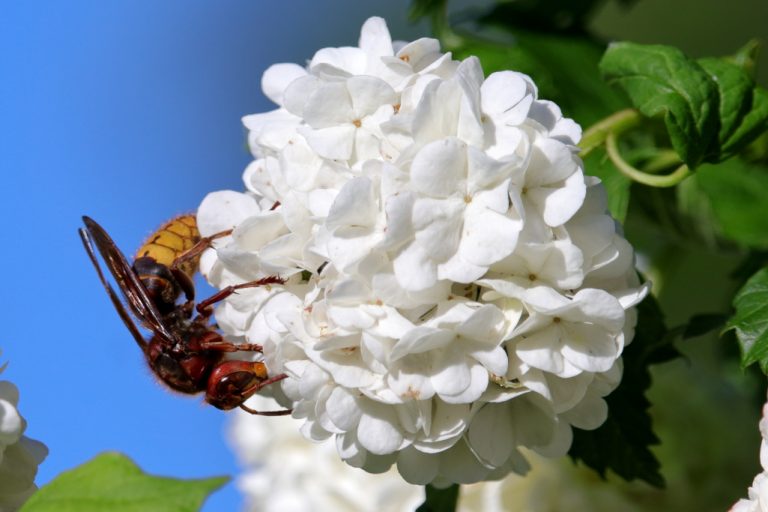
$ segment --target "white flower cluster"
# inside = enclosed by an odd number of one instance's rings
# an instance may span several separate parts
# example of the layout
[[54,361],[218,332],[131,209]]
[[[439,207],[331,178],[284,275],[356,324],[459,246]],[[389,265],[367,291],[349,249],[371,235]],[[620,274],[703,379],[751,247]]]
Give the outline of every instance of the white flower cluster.
[[[246,497],[245,510],[256,512],[306,512],[323,511],[346,512],[396,512],[414,510],[424,501],[424,487],[406,484],[394,469],[379,475],[372,475],[348,466],[340,460],[332,442],[314,443],[303,438],[298,431],[300,421],[287,416],[272,418],[253,416],[244,412],[236,412],[229,431],[230,441],[246,468],[244,474],[237,478],[237,485]],[[248,405],[256,409],[267,410],[275,404],[265,397],[255,396],[249,400]]]
[[768,402],[763,406],[762,413],[762,417],[759,423],[759,428],[762,438],[760,449],[760,461],[763,471],[754,478],[752,485],[748,490],[748,499],[741,499],[731,508],[730,512],[764,512],[768,511]]
[[[26,428],[26,422],[17,409],[19,398],[19,393],[17,387],[9,381],[0,381],[0,511],[9,512],[18,510],[23,504],[37,489],[34,481],[39,464],[44,460],[48,452],[44,445],[23,435]],[[4,371],[5,365],[2,365],[0,372]]]
[[[307,512],[331,510],[338,512],[388,512],[413,511],[425,500],[424,488],[405,483],[394,469],[376,476],[350,467],[338,458],[334,445],[330,441],[315,443],[306,440],[298,432],[299,420],[288,417],[268,418],[255,416],[240,411],[233,413],[228,438],[245,468],[236,485],[247,499],[243,511],[258,512]],[[456,509],[460,512],[502,512],[506,511],[555,512],[574,510],[596,512],[639,512],[643,510],[658,510],[658,506],[641,506],[643,494],[649,487],[634,488],[630,491],[613,481],[599,480],[587,466],[572,464],[568,459],[547,459],[530,452],[525,455],[531,462],[531,471],[525,476],[511,474],[502,480],[462,486]],[[255,395],[248,403],[250,407],[261,410],[270,408],[269,399]]]
[[262,344],[270,372],[289,375],[282,383],[283,401],[303,422],[303,435],[316,440],[335,437],[338,453],[347,463],[378,474],[395,464],[408,483],[469,483],[527,470],[520,446],[554,457],[568,452],[573,428],[594,429],[607,418],[604,398],[621,380],[621,350],[633,339],[634,307],[646,294],[633,269],[633,252],[608,213],[600,181],[584,176],[576,145],[582,130],[551,102],[539,99],[531,78],[509,70],[484,77],[477,57],[456,62],[433,38],[393,44],[384,20],[372,17],[363,25],[359,46],[318,50],[306,68],[291,64],[272,65],[263,75],[263,90],[280,108],[244,118],[254,159],[243,174],[247,193],[225,191],[209,194],[198,209],[198,223],[203,236],[234,227],[233,233],[203,255],[200,271],[218,288],[275,274],[287,279],[286,285],[243,290],[218,306],[215,319],[229,337]]

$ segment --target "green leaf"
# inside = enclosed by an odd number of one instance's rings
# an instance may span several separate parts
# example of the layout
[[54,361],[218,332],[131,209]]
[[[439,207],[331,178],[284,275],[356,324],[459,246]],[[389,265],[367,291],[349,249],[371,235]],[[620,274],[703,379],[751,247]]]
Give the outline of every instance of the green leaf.
[[151,476],[141,471],[139,467],[124,455],[108,451],[76,468],[61,474],[31,497],[21,510],[27,512],[190,512],[199,510],[207,496],[227,482],[228,477],[220,477],[192,480],[183,480]]
[[768,180],[768,167],[746,163],[737,157],[717,165],[704,165],[679,188],[679,197],[681,209],[696,220],[697,228],[711,229],[717,237],[749,247],[759,249],[768,249]]
[[759,39],[751,39],[734,54],[726,57],[724,59],[736,65],[748,73],[750,78],[754,79],[755,71],[755,67],[760,47],[760,43]]
[[717,88],[719,99],[719,119],[720,125],[717,152],[707,159],[713,162],[725,160],[738,153],[768,128],[768,93],[763,89],[755,86],[753,80],[746,71],[737,65],[724,59],[710,58],[698,60],[699,65],[709,74]]
[[732,304],[736,311],[727,324],[726,331],[734,329],[742,349],[742,367],[746,367],[758,361],[765,372],[768,365],[768,268],[763,268],[751,277],[737,293]]
[[626,91],[636,108],[648,117],[663,115],[671,143],[683,161],[692,169],[696,167],[707,157],[716,141],[718,130],[717,89],[709,75],[696,63],[688,58],[677,48],[660,45],[645,45],[623,42],[610,44],[600,63],[600,70],[609,81],[620,86]]
[[662,313],[655,299],[649,295],[638,307],[638,320],[634,339],[623,353],[624,371],[621,385],[606,398],[609,408],[609,416],[605,423],[596,430],[589,431],[574,429],[574,438],[569,454],[575,460],[581,460],[603,476],[609,469],[628,481],[640,479],[658,487],[664,487],[664,480],[659,470],[661,466],[649,447],[660,442],[652,430],[651,420],[648,410],[650,404],[644,394],[650,386],[651,380],[648,366],[670,360],[678,355],[672,344],[673,337],[668,336]]
[[426,495],[425,500],[416,510],[416,512],[453,512],[455,511],[460,489],[459,485],[454,484],[446,488],[437,488],[430,485],[425,486]]
[[586,174],[600,178],[606,190],[608,201],[608,207],[612,216],[620,222],[624,222],[629,205],[631,180],[619,171],[608,158],[604,149],[596,149],[584,160],[585,170]]

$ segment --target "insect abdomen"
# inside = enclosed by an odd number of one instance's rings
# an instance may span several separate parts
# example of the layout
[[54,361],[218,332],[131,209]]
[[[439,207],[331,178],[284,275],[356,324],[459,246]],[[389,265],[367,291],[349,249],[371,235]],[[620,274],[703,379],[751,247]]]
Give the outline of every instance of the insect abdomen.
[[[174,218],[164,224],[150,236],[137,252],[135,258],[146,257],[153,258],[156,262],[170,267],[176,258],[196,244],[201,239],[196,223],[195,215],[183,215]],[[182,262],[179,267],[183,272],[191,277],[196,272],[199,261],[199,256]]]

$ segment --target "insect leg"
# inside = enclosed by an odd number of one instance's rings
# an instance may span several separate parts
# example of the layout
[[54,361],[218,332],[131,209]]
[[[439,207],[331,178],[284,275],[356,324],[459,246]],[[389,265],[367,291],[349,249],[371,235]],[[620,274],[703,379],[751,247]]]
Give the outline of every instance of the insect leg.
[[200,256],[200,254],[210,247],[211,247],[214,240],[230,235],[234,230],[230,229],[219,232],[207,237],[203,237],[191,247],[177,256],[172,263],[170,268],[174,270],[178,269],[185,261],[192,260]]
[[[266,386],[287,378],[287,374],[280,374],[262,381],[243,392],[243,396],[249,396],[256,393],[261,389]],[[250,414],[269,416],[277,416],[288,415],[292,413],[292,409],[287,409],[275,411],[258,411],[240,403],[239,407]]]
[[254,415],[275,416],[279,416],[288,415],[292,413],[292,409],[279,410],[275,411],[258,411],[251,408],[243,404],[242,403],[239,407],[243,410],[249,413]]
[[263,352],[263,347],[258,344],[237,344],[226,341],[218,332],[213,331],[209,331],[201,336],[196,336],[189,340],[189,344],[190,348],[196,351],[205,350],[210,350],[224,352],[248,351],[253,352]]
[[236,285],[229,286],[222,289],[218,292],[197,304],[196,308],[198,312],[202,317],[206,318],[211,316],[213,312],[213,305],[228,297],[239,289],[250,288],[274,284],[284,284],[285,280],[276,276],[270,276],[265,278]]
[[263,347],[258,344],[236,344],[226,341],[208,342],[204,341],[200,343],[200,348],[204,350],[214,350],[224,352],[248,351],[255,352],[263,352]]

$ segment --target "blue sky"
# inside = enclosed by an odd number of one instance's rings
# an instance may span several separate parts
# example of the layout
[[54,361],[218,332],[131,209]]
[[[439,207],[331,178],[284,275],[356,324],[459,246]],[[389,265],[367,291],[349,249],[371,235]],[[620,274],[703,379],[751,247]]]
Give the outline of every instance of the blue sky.
[[[240,117],[273,108],[259,88],[262,71],[275,62],[304,62],[320,47],[356,44],[362,22],[372,14],[387,16],[396,36],[412,39],[418,32],[405,26],[406,1],[275,1],[137,0],[130,2],[12,2],[4,4],[0,28],[0,130],[0,166],[4,182],[0,212],[3,246],[0,263],[3,270],[1,360],[11,363],[1,377],[17,384],[21,391],[20,409],[29,422],[27,435],[45,442],[51,450],[37,477],[40,484],[108,449],[127,454],[148,472],[177,477],[201,477],[237,473],[237,463],[223,437],[227,414],[202,404],[200,397],[188,398],[169,393],[154,380],[98,282],[76,235],[81,215],[88,214],[105,226],[125,252],[131,255],[145,237],[169,217],[194,210],[208,191],[243,188],[240,177],[249,159]],[[205,511],[237,510],[241,498],[231,483],[208,501]]]

